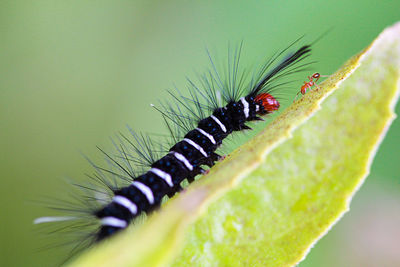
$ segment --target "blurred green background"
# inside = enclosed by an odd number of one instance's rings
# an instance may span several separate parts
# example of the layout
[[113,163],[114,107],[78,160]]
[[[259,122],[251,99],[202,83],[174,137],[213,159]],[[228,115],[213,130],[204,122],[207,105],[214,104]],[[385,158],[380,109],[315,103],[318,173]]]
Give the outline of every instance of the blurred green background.
[[[135,129],[158,132],[163,128],[161,117],[148,106],[166,95],[165,89],[176,86],[183,88],[186,76],[193,77],[194,71],[202,71],[207,66],[206,47],[216,51],[226,51],[227,44],[245,40],[243,56],[247,62],[258,61],[302,35],[306,34],[306,40],[312,40],[331,27],[333,31],[316,44],[312,59],[318,61],[311,70],[330,75],[351,56],[363,49],[386,27],[400,19],[400,1],[352,1],[336,0],[332,1],[84,1],[0,1],[0,113],[1,175],[0,266],[51,266],[67,253],[62,248],[36,251],[46,243],[46,238],[38,234],[32,224],[34,217],[49,215],[49,211],[33,202],[43,196],[55,197],[68,191],[63,186],[63,178],[85,179],[84,173],[92,170],[78,152],[81,151],[96,159],[100,155],[95,146],[110,147],[108,137],[130,125]],[[399,157],[400,120],[395,120],[377,154],[370,176],[353,200],[350,211],[313,249],[301,266],[400,266],[400,210]]]

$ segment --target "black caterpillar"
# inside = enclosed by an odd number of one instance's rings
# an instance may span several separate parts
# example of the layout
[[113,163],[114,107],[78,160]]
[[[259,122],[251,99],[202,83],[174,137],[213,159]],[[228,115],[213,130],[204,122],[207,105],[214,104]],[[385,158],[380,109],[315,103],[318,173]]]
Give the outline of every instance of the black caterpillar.
[[[123,146],[116,146],[124,162],[129,164],[123,165],[116,159],[105,153],[111,165],[119,169],[120,174],[112,170],[95,166],[97,172],[102,171],[128,181],[129,185],[122,187],[114,187],[105,182],[101,174],[94,175],[110,188],[113,194],[111,202],[102,206],[89,211],[89,216],[96,216],[100,221],[100,225],[92,236],[94,241],[100,241],[127,227],[131,221],[143,212],[148,213],[159,207],[165,196],[171,197],[182,189],[181,185],[182,181],[193,182],[196,175],[206,172],[201,166],[212,166],[222,157],[215,152],[225,138],[233,132],[242,130],[251,129],[246,123],[252,121],[264,120],[259,116],[271,113],[279,109],[280,105],[277,99],[269,93],[285,83],[277,84],[275,79],[303,70],[307,64],[299,65],[298,63],[310,55],[311,50],[310,45],[303,46],[285,58],[275,67],[268,71],[270,65],[295,43],[276,55],[263,66],[256,77],[243,87],[243,75],[238,75],[238,52],[235,58],[232,68],[232,77],[227,81],[222,80],[214,67],[215,74],[201,77],[202,83],[205,89],[201,90],[192,83],[191,98],[173,96],[185,109],[190,110],[190,104],[194,105],[198,111],[191,116],[185,115],[181,108],[175,108],[169,105],[157,110],[163,114],[165,121],[169,120],[168,126],[177,142],[168,150],[166,155],[154,161],[147,137],[139,138],[135,133],[136,144],[123,136],[125,140],[133,146],[136,153],[144,157],[135,161],[151,166],[149,171],[136,176],[129,162],[134,160]],[[74,220],[82,218],[81,217],[44,217],[37,219],[35,223]],[[176,132],[171,125],[171,121],[186,131],[180,141],[176,136]],[[217,92],[221,93],[226,105],[222,107],[218,106]],[[212,115],[206,117],[203,112],[206,108]],[[200,98],[206,99],[207,104],[201,104]],[[65,208],[66,212],[72,209]],[[191,123],[185,123],[188,119]]]

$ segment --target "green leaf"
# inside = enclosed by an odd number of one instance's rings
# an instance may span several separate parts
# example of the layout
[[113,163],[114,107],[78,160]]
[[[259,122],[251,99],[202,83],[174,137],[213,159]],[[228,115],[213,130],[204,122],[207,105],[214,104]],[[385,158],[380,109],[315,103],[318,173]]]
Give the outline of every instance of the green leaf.
[[160,211],[153,215],[142,225],[130,228],[122,234],[93,248],[74,262],[71,266],[156,266],[172,264],[178,266],[293,266],[303,259],[313,245],[349,208],[349,202],[368,174],[372,160],[379,144],[395,116],[393,110],[399,94],[398,86],[400,69],[400,23],[386,30],[364,51],[351,59],[337,72],[286,110],[258,135],[235,151],[222,162],[213,167],[210,173],[194,183],[184,192],[167,203]]

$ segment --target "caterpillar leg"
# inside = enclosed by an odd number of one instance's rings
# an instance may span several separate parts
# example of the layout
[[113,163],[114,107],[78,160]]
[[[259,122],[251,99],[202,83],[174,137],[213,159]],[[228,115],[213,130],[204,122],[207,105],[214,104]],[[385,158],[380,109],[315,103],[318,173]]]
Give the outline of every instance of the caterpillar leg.
[[184,188],[180,185],[177,186],[176,187],[175,185],[174,190],[167,194],[168,197],[171,198],[177,193],[183,190]]
[[210,156],[209,156],[204,164],[210,167],[210,168],[214,166],[216,161],[217,162],[222,160],[226,157],[224,156],[220,156],[219,154],[212,152]]
[[222,156],[216,153],[212,153],[211,157],[214,162],[220,161],[224,159],[225,159],[226,156],[224,155]]
[[241,130],[252,130],[252,128],[246,125],[243,125],[241,128]]

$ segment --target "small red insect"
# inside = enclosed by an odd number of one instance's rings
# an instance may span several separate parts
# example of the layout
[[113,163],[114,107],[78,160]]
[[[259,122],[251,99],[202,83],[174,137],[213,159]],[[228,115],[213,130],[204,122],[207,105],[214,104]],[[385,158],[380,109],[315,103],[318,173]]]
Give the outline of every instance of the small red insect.
[[319,79],[321,77],[327,77],[327,75],[320,75],[320,73],[315,73],[310,76],[308,76],[309,81],[307,82],[305,81],[301,88],[301,89],[296,95],[294,102],[296,101],[297,97],[300,93],[303,95],[305,95],[307,91],[307,89],[310,89],[310,91],[312,87],[315,86],[318,88],[319,88],[317,84],[316,83]]

